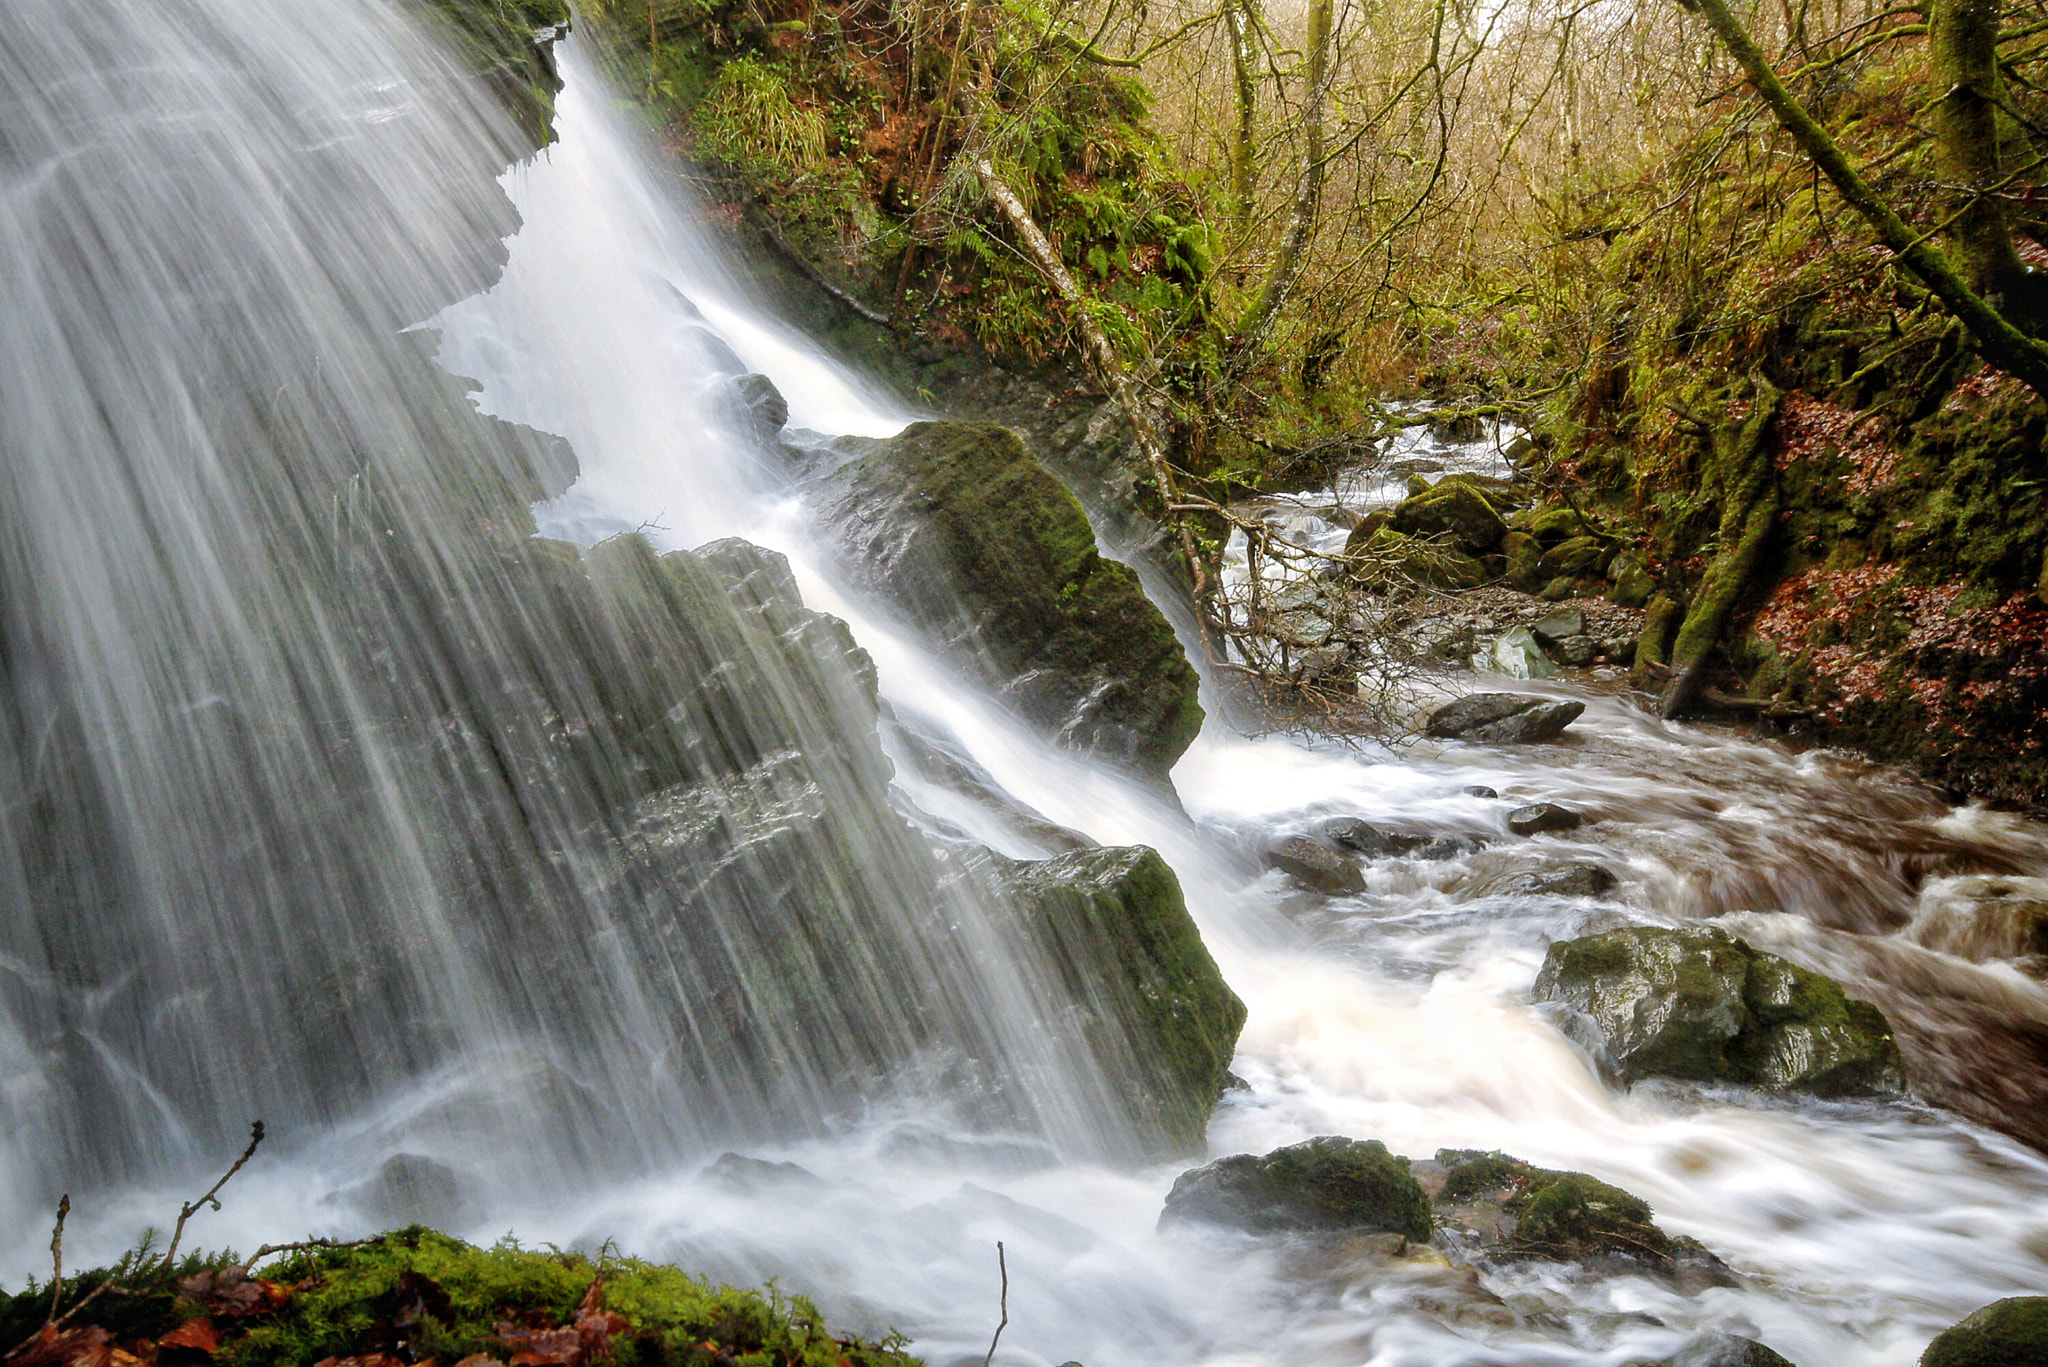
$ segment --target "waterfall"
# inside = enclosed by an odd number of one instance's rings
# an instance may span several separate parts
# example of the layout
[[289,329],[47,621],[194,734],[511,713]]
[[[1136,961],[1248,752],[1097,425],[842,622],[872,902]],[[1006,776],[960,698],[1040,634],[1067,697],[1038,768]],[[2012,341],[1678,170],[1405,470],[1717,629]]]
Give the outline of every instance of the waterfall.
[[[1662,723],[1596,697],[1572,750],[1350,750],[1207,731],[1173,775],[1183,806],[1045,743],[834,574],[809,514],[733,425],[725,381],[735,367],[771,374],[812,434],[888,433],[910,418],[753,301],[572,43],[554,148],[495,179],[517,135],[432,43],[379,0],[17,0],[0,18],[0,900],[0,1164],[10,1277],[43,1267],[47,1201],[73,1190],[72,1258],[110,1257],[262,1116],[278,1138],[225,1195],[237,1243],[374,1227],[379,1165],[399,1154],[445,1166],[456,1186],[438,1216],[467,1234],[621,1246],[749,1283],[778,1275],[856,1331],[904,1330],[932,1362],[980,1361],[996,1311],[992,1247],[1009,1247],[1007,1363],[1595,1364],[1661,1356],[1706,1327],[1755,1334],[1804,1364],[1904,1367],[1938,1326],[2039,1282],[2048,1233],[2048,1162],[2013,1141],[1915,1104],[1772,1102],[1693,1089],[1613,1091],[1525,996],[1548,942],[1614,924],[1729,912],[1756,943],[1854,968],[1860,943],[1816,927],[1837,906],[1909,917],[1898,849],[1963,851],[2048,868],[2048,840],[2036,824],[1945,808],[1881,773]],[[1211,1149],[1255,1153],[1324,1132],[1383,1139],[1399,1153],[1489,1147],[1618,1182],[1745,1276],[1702,1294],[1531,1265],[1479,1286],[1448,1268],[1379,1279],[1289,1250],[1154,1230],[1178,1162],[1152,1157],[1121,1107],[1130,1063],[1113,1037],[1080,1049],[1051,1020],[1053,967],[978,873],[977,842],[1019,859],[1052,853],[993,810],[922,781],[901,756],[913,739],[959,752],[1014,802],[1105,843],[1158,847],[1250,1016]],[[1263,843],[1335,813],[1496,840],[1506,828],[1474,785],[1583,805],[1603,819],[1558,845],[1623,870],[1610,897],[1522,899],[1497,891],[1523,855],[1506,841],[1442,863],[1375,865],[1359,898],[1313,900],[1256,865]],[[1915,970],[2032,1012],[2044,994],[2016,973],[1922,956]],[[727,1148],[788,1168],[716,1164]],[[879,732],[870,667],[894,723]]]

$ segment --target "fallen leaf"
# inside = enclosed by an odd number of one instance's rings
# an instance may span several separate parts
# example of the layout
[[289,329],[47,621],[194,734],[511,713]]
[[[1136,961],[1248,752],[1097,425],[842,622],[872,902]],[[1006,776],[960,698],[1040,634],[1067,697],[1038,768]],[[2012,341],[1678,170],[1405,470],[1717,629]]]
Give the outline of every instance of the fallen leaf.
[[186,1321],[159,1339],[158,1344],[160,1348],[172,1348],[191,1349],[210,1354],[218,1349],[220,1342],[219,1332],[208,1319],[202,1317]]
[[237,1265],[203,1272],[180,1280],[180,1290],[215,1314],[233,1318],[245,1317],[272,1312],[282,1307],[289,1299],[289,1290],[277,1282],[247,1277],[246,1268]]
[[480,1354],[473,1354],[457,1362],[453,1367],[507,1367],[500,1360]]
[[494,1330],[497,1336],[515,1348],[509,1367],[580,1367],[583,1362],[583,1340],[580,1331],[574,1328],[533,1329],[506,1322],[499,1322]]
[[98,1326],[89,1325],[62,1331],[47,1326],[26,1346],[7,1359],[8,1367],[109,1367],[114,1351],[112,1334]]

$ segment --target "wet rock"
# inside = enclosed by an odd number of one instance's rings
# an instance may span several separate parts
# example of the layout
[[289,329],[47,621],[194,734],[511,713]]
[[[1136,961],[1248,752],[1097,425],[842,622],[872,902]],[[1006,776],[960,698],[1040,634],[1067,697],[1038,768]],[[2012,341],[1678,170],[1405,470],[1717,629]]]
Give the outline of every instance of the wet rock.
[[1577,512],[1567,507],[1552,507],[1532,511],[1515,519],[1518,526],[1546,546],[1555,545],[1572,538],[1585,536],[1587,529],[1584,522]]
[[1796,1367],[1790,1361],[1766,1346],[1752,1339],[1714,1332],[1695,1339],[1673,1357],[1664,1360],[1653,1367]]
[[1590,863],[1573,863],[1554,870],[1524,875],[1511,881],[1504,890],[1513,894],[1576,897],[1597,897],[1612,889],[1617,881],[1613,873],[1601,865]]
[[1499,793],[1493,788],[1482,785],[1468,785],[1460,790],[1467,795],[1485,799],[1499,799]]
[[1592,664],[1601,652],[1599,643],[1592,636],[1582,634],[1558,640],[1549,647],[1549,654],[1557,663],[1570,667],[1582,667]]
[[1483,848],[1482,842],[1470,836],[1457,835],[1437,836],[1412,852],[1414,857],[1425,861],[1438,862],[1467,857]]
[[1526,592],[1532,592],[1540,588],[1544,582],[1540,567],[1543,548],[1540,542],[1526,532],[1510,531],[1503,536],[1500,549],[1505,565],[1505,578],[1509,584]]
[[1364,891],[1365,882],[1362,872],[1343,855],[1309,836],[1293,836],[1269,847],[1262,858],[1268,867],[1279,869],[1309,888],[1330,895],[1348,895]]
[[444,1227],[463,1218],[466,1204],[456,1170],[446,1163],[419,1154],[401,1153],[386,1160],[371,1179],[341,1194],[378,1222],[394,1226],[417,1223]]
[[1431,711],[1425,720],[1424,733],[1432,738],[1465,740],[1482,743],[1531,743],[1553,739],[1584,712],[1584,704],[1576,701],[1555,701],[1515,694],[1486,693],[1469,695]]
[[889,439],[842,438],[833,448],[852,458],[825,478],[826,520],[838,530],[842,562],[860,585],[888,600],[922,630],[945,645],[956,663],[1001,687],[1012,706],[1060,744],[1116,762],[1160,782],[1201,726],[1197,679],[1166,619],[1145,596],[1132,569],[1098,555],[1091,527],[1074,496],[1031,457],[1014,431],[988,424],[924,421]]
[[749,373],[732,378],[724,382],[727,401],[741,426],[764,440],[774,439],[786,426],[789,414],[788,403],[768,376],[758,373]]
[[1634,927],[1552,945],[1533,989],[1534,998],[1566,1007],[1565,1031],[1603,1059],[1623,1083],[1658,1076],[1747,1085],[1823,1096],[1896,1094],[1904,1089],[1900,1058],[1889,1025],[1875,1005],[1847,998],[1833,981],[1758,950],[1716,927],[1685,929]]
[[1547,657],[1531,632],[1518,626],[1498,637],[1487,650],[1474,657],[1473,668],[1501,674],[1511,678],[1539,679],[1551,677],[1554,671]]
[[1381,1142],[1324,1136],[1258,1156],[1239,1154],[1181,1174],[1167,1198],[1160,1225],[1185,1221],[1215,1224],[1251,1232],[1395,1233],[1415,1242],[1426,1242],[1434,1231],[1429,1199],[1410,1171],[1409,1160],[1390,1153]]
[[731,1191],[748,1194],[775,1189],[827,1189],[829,1184],[806,1168],[792,1162],[771,1162],[728,1151],[722,1154],[704,1169],[702,1175],[707,1181]]
[[1904,933],[1907,938],[1928,948],[1977,962],[2020,959],[2048,953],[2048,878],[1980,875],[1939,880],[1922,889],[1921,907]]
[[1586,615],[1582,609],[1573,605],[1556,609],[1531,625],[1530,630],[1539,642],[1547,646],[1555,645],[1564,639],[1584,634],[1586,630]]
[[1466,482],[1449,480],[1413,494],[1394,509],[1387,524],[1392,530],[1413,537],[1440,538],[1471,557],[1488,553],[1498,547],[1508,527],[1483,494]]
[[1696,1240],[1669,1234],[1655,1224],[1649,1205],[1631,1193],[1583,1173],[1540,1168],[1497,1151],[1439,1150],[1424,1176],[1434,1190],[1433,1208],[1439,1227],[1454,1232],[1470,1251],[1493,1262],[1552,1261],[1577,1263],[1599,1272],[1651,1271],[1692,1290],[1734,1281],[1725,1265]]
[[1524,836],[1575,830],[1583,824],[1584,818],[1580,813],[1554,803],[1542,802],[1521,806],[1508,813],[1506,825],[1513,834]]
[[1400,834],[1384,830],[1355,817],[1330,818],[1318,825],[1315,832],[1318,837],[1371,859],[1394,857],[1407,854],[1428,843],[1429,837]]
[[1919,1359],[1920,1367],[2035,1367],[2048,1361],[2048,1297],[2010,1297],[1989,1304],[1935,1337]]
[[1561,542],[1545,551],[1539,563],[1539,573],[1546,578],[1561,576],[1582,576],[1598,573],[1608,558],[1608,543],[1594,536],[1576,536]]
[[1656,592],[1656,583],[1642,558],[1632,553],[1623,553],[1615,558],[1607,570],[1612,584],[1605,596],[1611,601],[1632,609],[1642,609]]
[[1224,980],[1189,913],[1177,878],[1159,854],[1146,847],[1103,847],[1038,861],[995,861],[1000,877],[1066,981],[1076,1004],[1067,1025],[1095,1042],[1099,1059],[1141,1130],[1174,1152],[1199,1151],[1211,1112],[1230,1078],[1228,1069],[1247,1010]]

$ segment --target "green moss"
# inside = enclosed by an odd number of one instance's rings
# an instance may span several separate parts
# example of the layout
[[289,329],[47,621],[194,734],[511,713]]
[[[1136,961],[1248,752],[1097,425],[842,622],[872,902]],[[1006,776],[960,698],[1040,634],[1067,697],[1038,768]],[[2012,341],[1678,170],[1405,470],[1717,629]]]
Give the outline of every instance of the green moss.
[[[322,1359],[395,1352],[408,1360],[455,1361],[474,1353],[508,1359],[518,1347],[500,1332],[574,1326],[580,1309],[601,1309],[621,1318],[601,1325],[611,1345],[607,1360],[625,1367],[723,1362],[767,1367],[912,1367],[898,1339],[872,1344],[834,1336],[823,1327],[816,1307],[803,1298],[720,1287],[668,1266],[623,1258],[592,1259],[576,1253],[524,1249],[508,1241],[481,1249],[417,1225],[356,1246],[298,1251],[260,1271],[283,1304],[252,1316],[212,1313],[223,1342],[211,1358],[225,1367],[308,1367]],[[189,1258],[169,1272],[143,1271],[147,1258],[124,1268],[120,1280],[139,1294],[107,1296],[88,1310],[81,1323],[100,1325],[125,1341],[151,1341],[210,1308],[207,1289],[179,1290],[180,1279],[211,1270],[223,1285],[239,1281],[241,1271],[231,1254]],[[0,1323],[12,1341],[40,1324],[47,1298],[33,1289],[7,1302]],[[90,1285],[100,1274],[90,1273],[77,1280]]]
[[1634,1195],[1582,1173],[1555,1174],[1555,1180],[1539,1184],[1513,1204],[1519,1207],[1520,1216],[1513,1242],[1519,1251],[1572,1260],[1602,1253],[1668,1258],[1674,1250],[1673,1240],[1655,1225],[1649,1205]]

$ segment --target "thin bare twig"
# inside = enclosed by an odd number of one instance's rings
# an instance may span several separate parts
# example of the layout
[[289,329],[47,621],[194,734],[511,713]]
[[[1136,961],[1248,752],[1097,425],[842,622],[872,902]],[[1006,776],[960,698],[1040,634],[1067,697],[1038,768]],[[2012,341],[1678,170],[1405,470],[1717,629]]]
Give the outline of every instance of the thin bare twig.
[[990,1347],[984,1361],[984,1367],[990,1367],[1002,1332],[1007,1325],[1007,1290],[1008,1286],[1007,1271],[1003,1243],[998,1240],[996,1244],[1001,1280],[1001,1297],[1000,1302],[1001,1318],[992,1338]]
[[249,1144],[227,1171],[199,1198],[183,1205],[160,1268],[167,1271],[174,1265],[174,1260],[185,1226],[192,1215],[209,1206],[216,1211],[221,1208],[216,1194],[250,1160],[265,1137],[265,1125],[260,1119],[253,1122]]
[[50,1246],[53,1258],[53,1277],[50,1308],[45,1323],[46,1327],[55,1324],[58,1315],[64,1284],[62,1268],[62,1243],[64,1227],[70,1208],[70,1196],[66,1192],[61,1198],[57,1209],[55,1225]]

